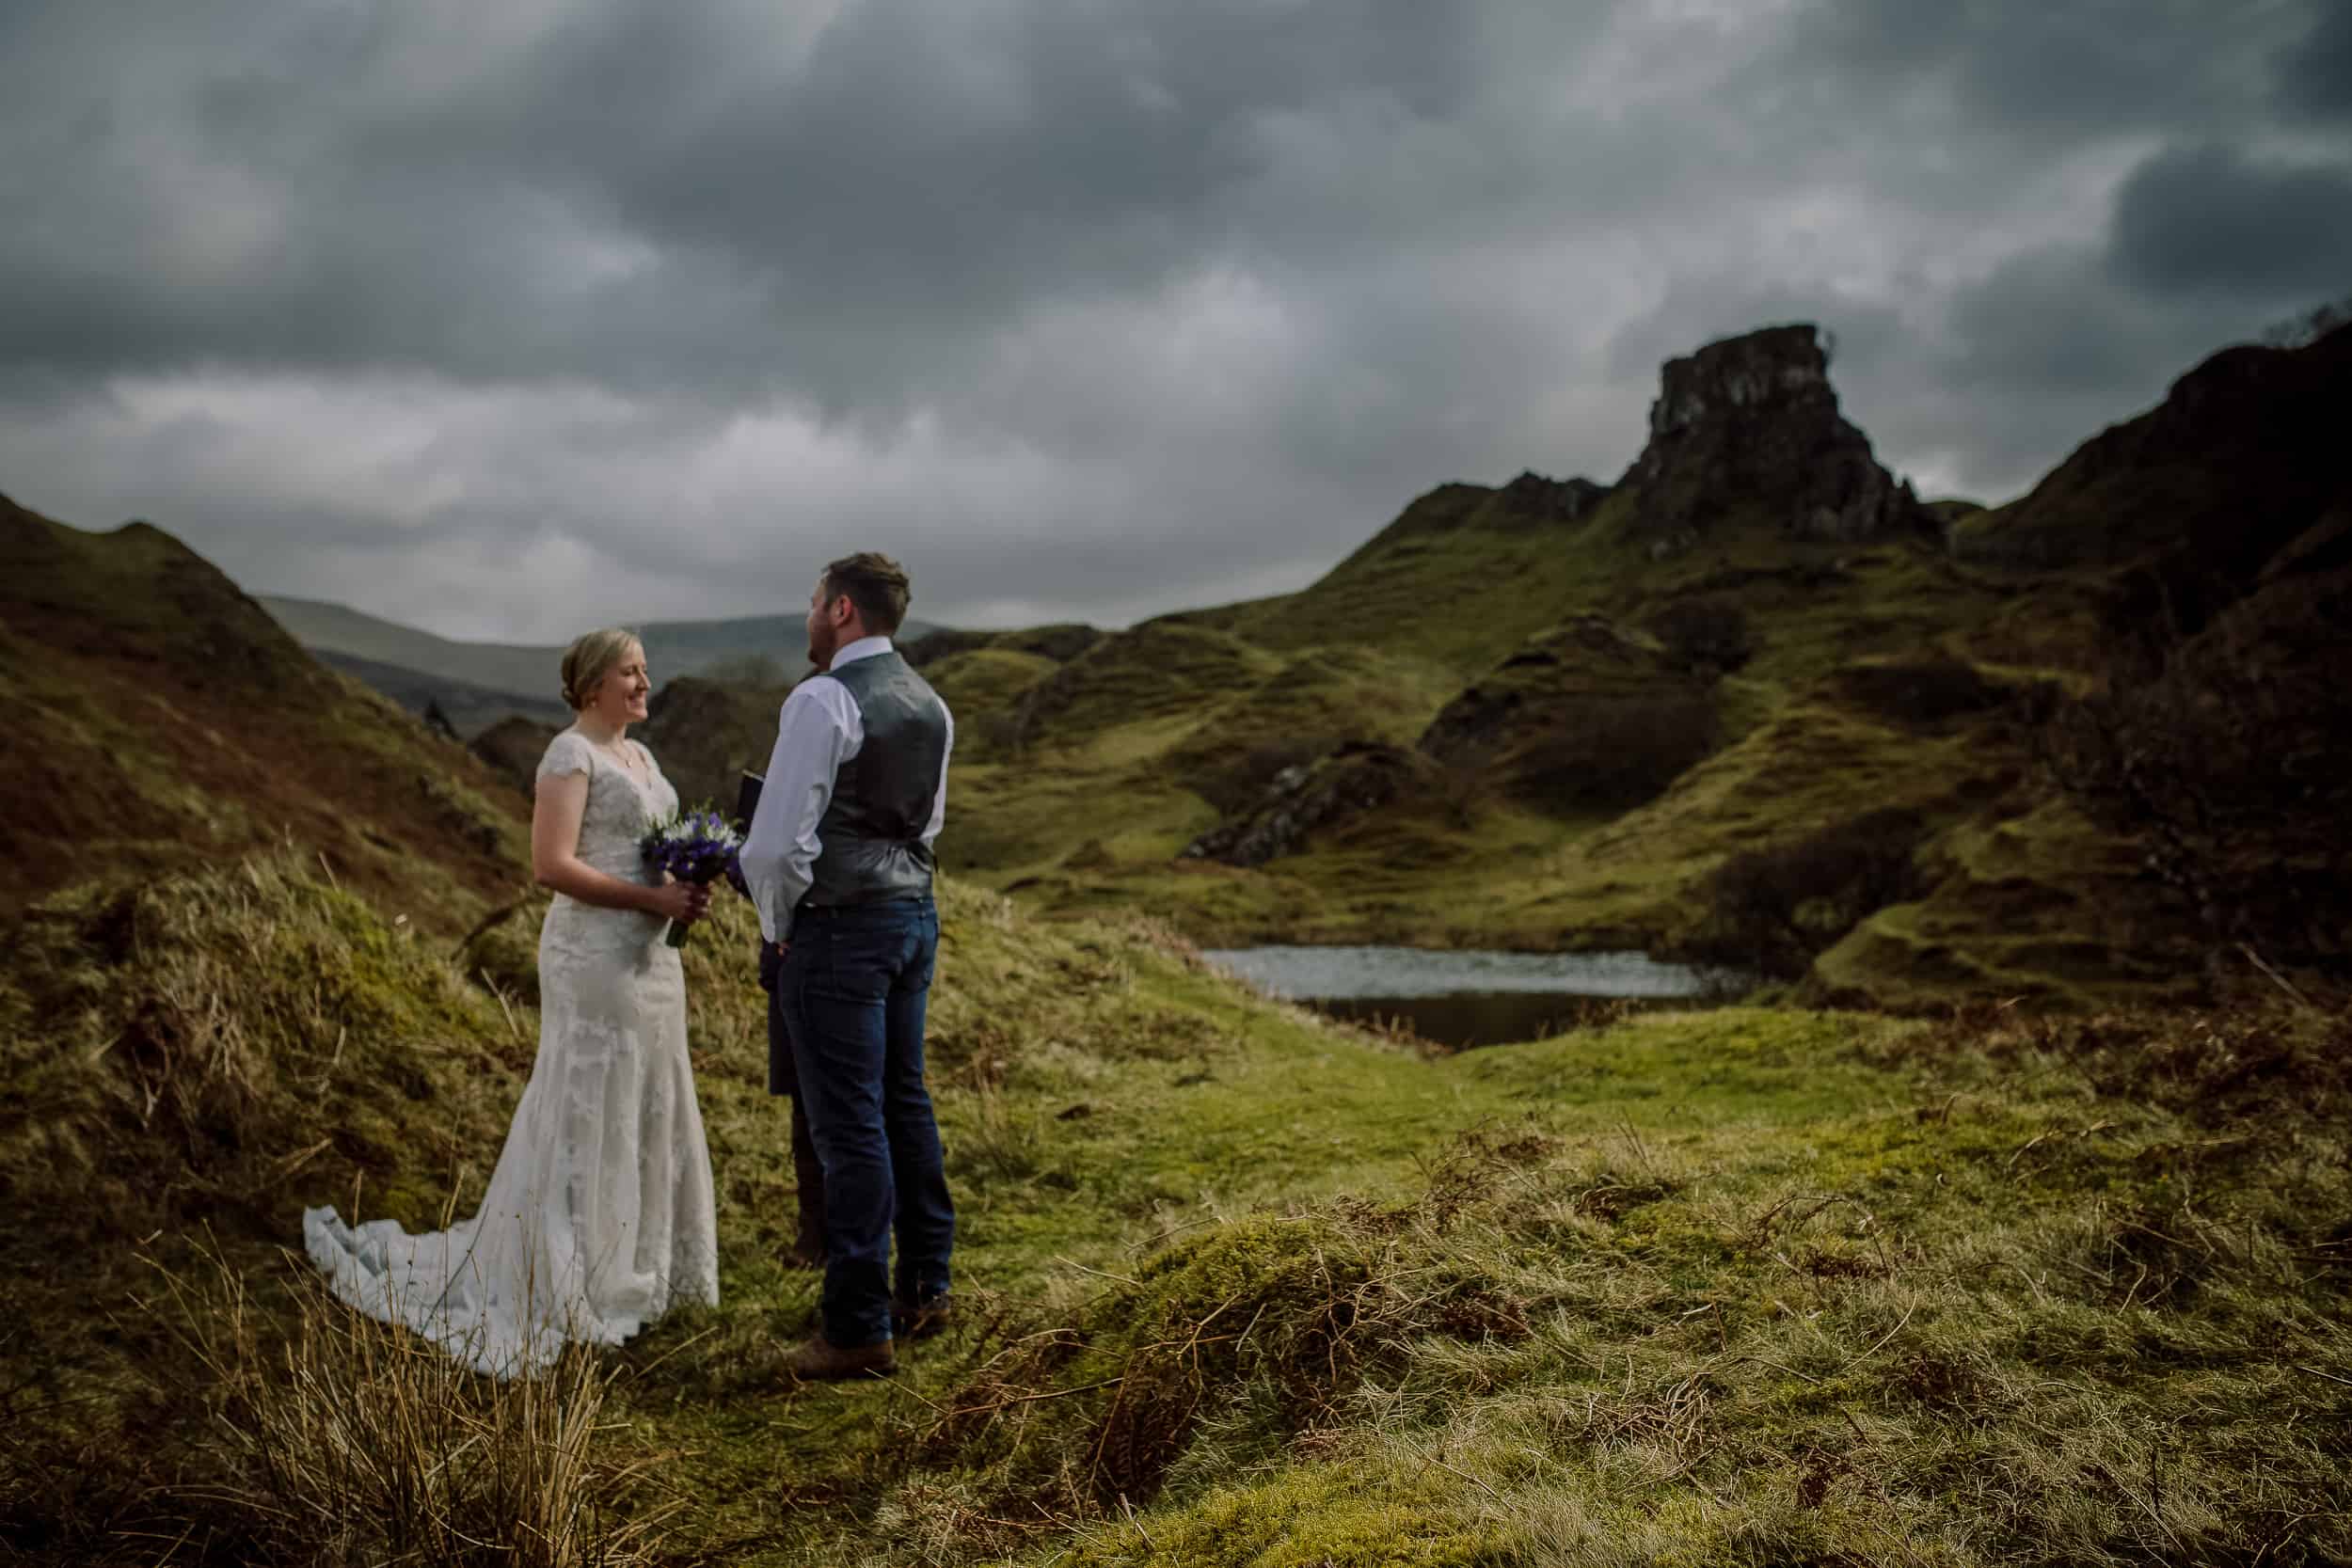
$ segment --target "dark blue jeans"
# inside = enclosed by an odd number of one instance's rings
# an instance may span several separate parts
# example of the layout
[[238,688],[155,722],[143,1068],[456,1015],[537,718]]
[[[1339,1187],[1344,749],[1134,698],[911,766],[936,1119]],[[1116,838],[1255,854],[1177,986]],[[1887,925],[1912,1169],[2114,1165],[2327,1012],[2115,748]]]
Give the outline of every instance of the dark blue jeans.
[[[800,1093],[823,1172],[825,1225],[829,1248],[821,1311],[824,1338],[844,1349],[872,1344],[892,1338],[891,1297],[921,1306],[947,1291],[954,1224],[935,1117],[924,1078],[924,1024],[939,931],[935,905],[927,898],[800,911],[794,922],[775,991],[791,1038]],[[889,1266],[893,1232],[898,1245],[895,1282]]]

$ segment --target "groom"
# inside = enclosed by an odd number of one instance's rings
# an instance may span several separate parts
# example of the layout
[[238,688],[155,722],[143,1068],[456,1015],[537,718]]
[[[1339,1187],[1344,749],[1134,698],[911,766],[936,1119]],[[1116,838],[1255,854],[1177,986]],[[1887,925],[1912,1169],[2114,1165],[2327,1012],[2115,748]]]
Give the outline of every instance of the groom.
[[924,1077],[924,1020],[939,930],[932,893],[933,844],[943,824],[952,720],[944,703],[891,644],[911,597],[908,575],[889,557],[865,552],[831,563],[816,585],[807,617],[808,658],[818,669],[782,705],[776,743],[739,861],[775,970],[775,1000],[787,1030],[792,1072],[771,1060],[771,1090],[796,1077],[822,1172],[827,1248],[819,1333],[792,1353],[786,1365],[796,1378],[831,1380],[894,1370],[896,1337],[921,1338],[946,1323],[954,1220],[937,1129]]

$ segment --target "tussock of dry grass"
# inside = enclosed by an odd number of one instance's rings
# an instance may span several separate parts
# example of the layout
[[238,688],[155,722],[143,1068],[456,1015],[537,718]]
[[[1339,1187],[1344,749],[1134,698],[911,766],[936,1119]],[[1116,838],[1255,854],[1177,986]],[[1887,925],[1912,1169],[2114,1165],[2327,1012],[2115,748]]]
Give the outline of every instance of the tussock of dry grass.
[[331,1297],[296,1258],[286,1298],[265,1314],[254,1302],[245,1276],[215,1256],[196,1277],[166,1273],[151,1309],[167,1324],[185,1357],[171,1369],[182,1397],[202,1405],[213,1436],[203,1471],[172,1487],[151,1531],[179,1524],[179,1544],[196,1557],[294,1564],[417,1563],[423,1568],[621,1568],[661,1560],[663,1528],[682,1505],[654,1497],[654,1455],[614,1459],[606,1400],[618,1370],[586,1351],[573,1351],[549,1375],[499,1382],[476,1376],[428,1343],[352,1312]]
[[[49,1197],[50,1217],[122,1241],[189,1219],[282,1212],[288,1179],[324,1158],[389,1173],[414,1159],[420,1145],[448,1159],[483,1153],[483,1140],[495,1137],[536,1047],[535,1029],[462,979],[434,942],[390,923],[290,852],[49,901],[26,917],[0,985],[0,1066],[12,1091],[0,1114],[0,1155],[20,1195]],[[432,1216],[439,1200],[395,1193],[412,1225]]]

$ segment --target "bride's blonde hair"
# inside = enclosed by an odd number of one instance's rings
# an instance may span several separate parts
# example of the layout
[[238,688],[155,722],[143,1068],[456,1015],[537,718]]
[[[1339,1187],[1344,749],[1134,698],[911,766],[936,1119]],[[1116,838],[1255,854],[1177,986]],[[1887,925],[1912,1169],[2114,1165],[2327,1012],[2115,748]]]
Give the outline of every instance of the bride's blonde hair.
[[563,701],[576,712],[583,709],[606,676],[634,650],[643,652],[642,639],[627,628],[610,627],[589,632],[574,641],[565,652],[562,663]]

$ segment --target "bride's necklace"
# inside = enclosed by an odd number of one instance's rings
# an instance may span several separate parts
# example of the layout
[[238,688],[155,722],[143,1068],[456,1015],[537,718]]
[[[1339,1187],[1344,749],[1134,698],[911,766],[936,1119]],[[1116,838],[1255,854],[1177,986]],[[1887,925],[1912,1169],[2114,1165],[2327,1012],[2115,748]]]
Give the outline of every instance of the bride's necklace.
[[642,784],[645,782],[645,776],[640,765],[624,741],[612,741],[600,738],[583,729],[579,731],[589,743],[613,759],[634,780]]

